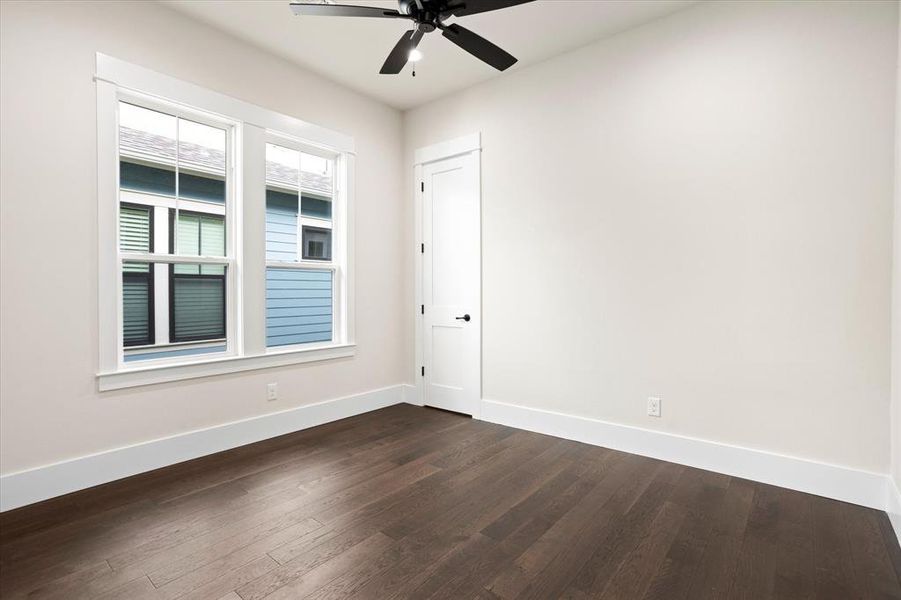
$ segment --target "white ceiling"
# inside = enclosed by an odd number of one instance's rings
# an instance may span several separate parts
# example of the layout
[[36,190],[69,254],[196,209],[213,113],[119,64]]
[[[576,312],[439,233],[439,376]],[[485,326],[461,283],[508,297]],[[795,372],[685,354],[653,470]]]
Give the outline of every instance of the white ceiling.
[[[410,108],[499,75],[497,71],[466,53],[435,32],[426,35],[420,46],[425,58],[417,66],[415,78],[411,76],[409,64],[400,75],[380,75],[378,71],[387,55],[404,31],[411,27],[408,20],[293,16],[287,0],[159,0],[175,9],[272,52],[324,76],[400,109]],[[497,44],[519,59],[512,71],[649,21],[693,4],[695,0],[539,0],[532,3],[458,19],[459,23]],[[397,8],[395,1],[349,0],[345,3]]]

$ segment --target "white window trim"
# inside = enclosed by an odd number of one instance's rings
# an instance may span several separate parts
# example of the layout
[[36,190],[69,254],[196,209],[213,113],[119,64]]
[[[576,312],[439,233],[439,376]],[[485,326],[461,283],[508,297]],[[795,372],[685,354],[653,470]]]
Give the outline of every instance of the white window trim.
[[[103,391],[294,364],[354,356],[353,250],[354,144],[352,137],[295,119],[99,53],[96,67],[97,113],[99,268],[99,359],[98,388]],[[186,259],[157,254],[119,253],[118,234],[118,101],[136,94],[170,105],[179,105],[222,116],[224,122],[235,126],[233,155],[244,167],[235,171],[232,197],[227,205],[234,207],[229,257],[193,257]],[[333,241],[333,262],[322,264],[296,263],[290,267],[344,269],[335,278],[336,327],[333,342],[267,349],[265,331],[265,165],[239,159],[250,149],[264,153],[265,142],[278,134],[301,141],[305,151],[335,158],[337,188],[333,200],[333,211],[340,205],[340,226],[335,229],[344,239]],[[228,268],[232,297],[227,315],[229,347],[225,355],[171,359],[138,365],[122,362],[121,328],[122,324],[120,257],[150,262],[181,262],[240,265],[240,269]],[[243,231],[260,231],[259,236],[242,236]],[[343,256],[334,256],[337,247]],[[279,262],[271,266],[289,266]]]

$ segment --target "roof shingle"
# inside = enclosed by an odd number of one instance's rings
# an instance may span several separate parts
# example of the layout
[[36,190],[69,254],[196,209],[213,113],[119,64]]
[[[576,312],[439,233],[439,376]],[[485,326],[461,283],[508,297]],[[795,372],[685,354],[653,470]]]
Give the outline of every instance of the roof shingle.
[[[120,153],[127,156],[174,166],[176,157],[176,145],[174,139],[126,127],[120,127]],[[188,169],[224,176],[225,155],[222,151],[183,141],[179,143],[178,163]],[[276,162],[266,161],[266,183],[290,189],[297,189],[298,170]],[[331,197],[333,188],[331,177],[303,171],[300,174],[302,191],[315,193]]]

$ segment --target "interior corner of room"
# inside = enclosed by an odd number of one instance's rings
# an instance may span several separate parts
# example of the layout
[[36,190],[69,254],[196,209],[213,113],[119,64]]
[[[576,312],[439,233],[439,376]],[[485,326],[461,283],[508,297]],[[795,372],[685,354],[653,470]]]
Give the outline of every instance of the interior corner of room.
[[320,594],[341,597],[651,597],[901,597],[901,17],[897,0],[771,1],[390,0],[271,2],[0,1],[0,535],[3,596],[258,599]]

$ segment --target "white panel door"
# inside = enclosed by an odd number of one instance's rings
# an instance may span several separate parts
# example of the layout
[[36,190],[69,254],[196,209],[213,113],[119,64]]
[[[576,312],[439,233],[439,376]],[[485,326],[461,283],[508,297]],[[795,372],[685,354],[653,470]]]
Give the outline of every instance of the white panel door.
[[480,397],[480,341],[481,322],[480,299],[480,188],[478,168],[478,151],[425,164],[422,168],[422,274],[424,391],[423,404],[466,414],[478,416]]

